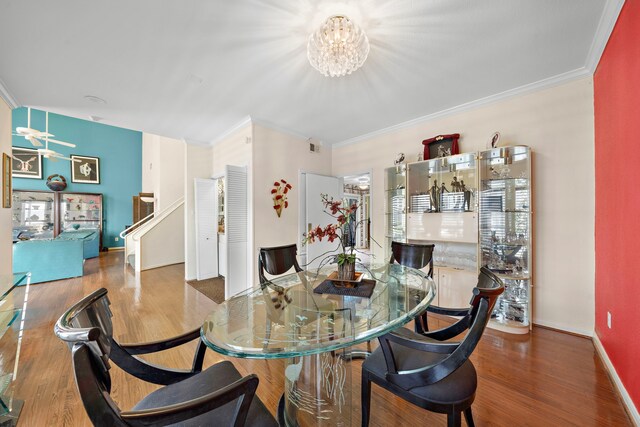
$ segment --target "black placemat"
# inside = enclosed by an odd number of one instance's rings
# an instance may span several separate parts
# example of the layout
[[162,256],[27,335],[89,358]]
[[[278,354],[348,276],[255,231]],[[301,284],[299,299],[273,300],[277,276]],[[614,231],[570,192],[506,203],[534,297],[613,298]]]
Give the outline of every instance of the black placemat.
[[370,298],[376,285],[376,281],[371,279],[362,279],[358,286],[353,288],[336,286],[334,284],[331,280],[326,280],[324,281],[314,289],[314,293],[323,294],[329,294]]

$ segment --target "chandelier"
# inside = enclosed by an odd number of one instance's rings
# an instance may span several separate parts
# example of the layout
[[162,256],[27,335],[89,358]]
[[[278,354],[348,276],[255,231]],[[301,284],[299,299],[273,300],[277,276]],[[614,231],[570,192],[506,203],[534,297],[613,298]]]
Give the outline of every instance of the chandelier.
[[370,48],[368,39],[365,33],[346,16],[337,15],[327,19],[318,30],[310,35],[307,48],[309,60],[312,66],[325,76],[337,77],[349,74],[361,67],[367,58]]

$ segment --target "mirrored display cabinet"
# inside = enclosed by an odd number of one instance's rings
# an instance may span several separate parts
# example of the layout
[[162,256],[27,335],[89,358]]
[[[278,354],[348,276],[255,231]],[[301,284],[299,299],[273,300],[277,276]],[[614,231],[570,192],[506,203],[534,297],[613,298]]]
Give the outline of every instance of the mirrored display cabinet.
[[408,212],[407,217],[407,238],[410,243],[423,243],[435,245],[433,256],[434,264],[433,277],[437,284],[436,305],[447,307],[456,307],[465,306],[477,281],[478,228],[476,195],[477,183],[476,153],[466,153],[457,155],[427,160],[407,165]]
[[14,240],[27,237],[34,239],[51,239],[55,235],[54,231],[56,227],[55,202],[55,193],[44,191],[27,191],[13,190],[12,215],[13,237]]
[[406,242],[406,164],[400,165],[385,169],[385,256],[387,260],[390,255],[391,241]]
[[94,229],[99,231],[100,237],[100,247],[102,247],[102,232],[104,219],[103,214],[103,196],[99,193],[81,193],[21,190],[13,190],[12,211],[13,240],[30,239],[51,239],[57,237],[61,232],[82,229]]
[[493,322],[501,329],[517,333],[527,333],[531,326],[532,243],[531,238],[532,215],[531,204],[532,199],[531,176],[531,153],[529,147],[515,146],[494,149],[480,153],[479,165],[480,177],[480,195],[479,200],[480,222],[479,226],[481,263],[486,266],[504,280],[506,287],[505,291],[498,301],[493,316]]
[[467,153],[401,165],[385,170],[386,251],[390,252],[391,241],[434,244],[434,278],[438,287],[434,304],[446,307],[460,307],[468,304],[472,289],[476,286],[479,268],[486,265],[503,279],[507,288],[497,304],[490,323],[491,327],[513,333],[527,333],[531,326],[532,247],[531,240],[532,215],[531,210],[532,191],[531,184],[531,153],[529,147],[515,146],[494,149],[478,153]]

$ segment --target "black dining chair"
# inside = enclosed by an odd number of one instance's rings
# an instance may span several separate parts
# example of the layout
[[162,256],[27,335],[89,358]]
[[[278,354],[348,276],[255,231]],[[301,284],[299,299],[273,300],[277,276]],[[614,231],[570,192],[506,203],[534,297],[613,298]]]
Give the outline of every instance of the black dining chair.
[[[202,371],[206,345],[200,340],[190,370],[179,370],[167,369],[152,365],[135,356],[166,350],[200,338],[200,330],[197,329],[167,340],[147,343],[122,345],[113,338],[112,315],[106,289],[101,288],[75,304],[62,315],[54,327],[55,334],[69,345],[71,352],[77,387],[86,411],[95,426],[161,426],[178,424],[182,426],[217,425],[232,426],[278,426],[277,422],[255,394],[259,380],[256,375],[241,376],[231,362],[226,361],[218,363]],[[130,375],[139,379],[164,386],[146,396],[129,411],[121,411],[111,397],[110,360]]]
[[[405,328],[400,328],[379,338],[380,345],[362,364],[362,386],[361,393],[362,415],[362,427],[368,426],[370,416],[371,382],[420,407],[434,412],[447,414],[448,426],[460,426],[462,412],[469,427],[474,425],[471,408],[477,390],[477,375],[473,365],[469,358],[476,347],[485,329],[497,299],[504,290],[504,283],[484,266],[480,272],[477,285],[474,289],[469,308],[462,319],[455,325],[422,335]],[[468,326],[468,331],[462,340],[458,342],[445,341],[459,335],[460,323]]]
[[[433,253],[435,248],[435,244],[423,244],[405,243],[393,241],[391,244],[391,257],[389,263],[392,264],[396,262],[401,265],[417,269],[423,269],[429,265],[427,274],[431,279],[433,276]],[[428,331],[427,311],[416,316],[414,323],[414,330],[419,333],[422,333],[426,327]]]
[[[272,323],[283,324],[281,317],[283,308],[295,298],[309,298],[309,294],[298,291],[290,292],[280,286],[275,284],[264,275],[266,273],[272,276],[278,276],[286,273],[293,268],[295,272],[303,272],[297,260],[297,248],[296,244],[290,244],[281,246],[260,248],[258,262],[258,274],[261,286],[275,292],[275,295],[270,297],[267,293],[264,294],[267,312],[267,319],[264,344],[267,346],[271,337]],[[319,296],[315,298],[312,294],[310,297],[318,310],[325,306],[328,313],[332,311],[334,307],[331,302],[324,299]],[[308,317],[306,321],[310,322],[314,321],[313,317]]]
[[260,247],[258,263],[258,272],[260,283],[263,284],[269,282],[265,275],[265,272],[272,276],[276,276],[284,274],[293,267],[295,272],[299,272],[303,271],[299,265],[297,259],[297,248],[296,244],[282,246],[261,248]]

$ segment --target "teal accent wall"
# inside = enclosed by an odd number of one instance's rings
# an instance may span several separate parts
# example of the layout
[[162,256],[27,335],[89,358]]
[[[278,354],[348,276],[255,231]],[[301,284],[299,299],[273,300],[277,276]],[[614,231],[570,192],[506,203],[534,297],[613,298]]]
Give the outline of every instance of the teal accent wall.
[[[121,238],[116,243],[115,239],[126,225],[132,225],[132,197],[142,191],[142,133],[130,130],[56,114],[49,113],[49,132],[55,135],[56,139],[76,144],[76,149],[56,144],[50,144],[50,148],[68,157],[73,154],[100,158],[100,184],[80,184],[71,182],[71,173],[70,162],[61,160],[55,162],[43,158],[43,180],[19,178],[13,178],[13,188],[24,190],[48,190],[45,179],[52,174],[59,174],[65,177],[68,185],[65,192],[86,192],[103,194],[103,216],[105,220],[103,234],[103,245],[107,247],[124,246]],[[13,129],[17,127],[27,127],[27,108],[13,109],[12,115]],[[45,131],[45,112],[31,109],[31,127],[41,131]],[[22,137],[13,136],[12,145],[16,147],[36,148]]]

